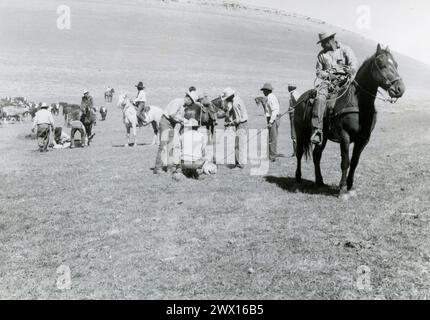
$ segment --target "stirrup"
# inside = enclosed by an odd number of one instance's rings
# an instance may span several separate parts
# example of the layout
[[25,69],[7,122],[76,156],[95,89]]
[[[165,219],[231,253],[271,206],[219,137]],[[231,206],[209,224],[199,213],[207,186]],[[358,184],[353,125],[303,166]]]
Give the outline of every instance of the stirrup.
[[[311,139],[311,143],[317,145],[321,145],[323,140],[323,133],[320,131],[315,131],[312,135],[310,141]],[[318,136],[318,141],[317,139]]]

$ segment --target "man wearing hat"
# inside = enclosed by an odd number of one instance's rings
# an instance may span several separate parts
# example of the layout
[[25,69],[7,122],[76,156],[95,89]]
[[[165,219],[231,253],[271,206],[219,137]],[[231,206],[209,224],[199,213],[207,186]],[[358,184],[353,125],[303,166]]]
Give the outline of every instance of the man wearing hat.
[[333,74],[349,74],[352,78],[357,71],[358,62],[352,50],[348,47],[335,40],[335,34],[325,33],[320,33],[318,44],[321,44],[323,49],[318,56],[316,68],[316,73],[317,77],[321,82],[318,88],[317,96],[314,107],[312,120],[313,132],[311,139],[312,144],[321,144],[323,140],[323,122],[328,96],[331,93],[329,89],[331,85],[331,79],[333,79]]
[[137,116],[139,123],[144,123],[145,121],[145,117],[144,119],[143,112],[145,111],[146,99],[145,86],[144,86],[142,81],[140,81],[135,87],[137,88],[138,92],[134,102],[137,107]]
[[269,83],[265,83],[261,90],[266,98],[267,98],[267,102],[265,110],[269,133],[269,159],[271,162],[275,162],[278,155],[277,152],[277,146],[278,132],[280,121],[279,117],[280,111],[280,106],[279,102],[277,98],[273,93],[274,87]]
[[37,137],[39,149],[40,152],[47,152],[48,147],[49,143],[50,134],[54,127],[54,120],[52,114],[48,109],[49,107],[47,103],[42,103],[40,110],[36,112],[35,117],[33,123],[32,132],[34,132],[37,126]]
[[293,144],[293,152],[292,156],[293,158],[296,154],[296,134],[294,124],[294,113],[300,97],[301,96],[297,89],[297,88],[296,84],[292,83],[291,82],[288,86],[288,90],[290,94],[289,105],[289,109],[288,109],[290,121],[291,137]]
[[232,129],[236,132],[235,160],[235,167],[239,169],[244,169],[247,162],[247,144],[248,116],[246,107],[243,101],[236,93],[232,88],[228,87],[222,93],[221,97],[226,116],[225,119],[225,126],[227,130]]
[[184,122],[184,118],[185,108],[186,108],[196,103],[198,99],[198,95],[195,91],[191,92],[188,91],[184,98],[178,98],[170,102],[165,109],[159,125],[160,137],[160,142],[153,174],[160,174],[163,166],[162,156],[163,152],[167,157],[167,170],[172,174],[180,165],[180,142],[177,138],[179,137],[179,132]]
[[199,123],[197,119],[200,115],[190,111],[190,115],[186,115],[186,119],[184,121],[184,132],[181,137],[181,151],[182,149],[181,165],[182,173],[187,176],[197,178],[203,173],[202,170],[204,163],[205,165],[206,147],[206,136],[202,133],[198,131],[199,127]]

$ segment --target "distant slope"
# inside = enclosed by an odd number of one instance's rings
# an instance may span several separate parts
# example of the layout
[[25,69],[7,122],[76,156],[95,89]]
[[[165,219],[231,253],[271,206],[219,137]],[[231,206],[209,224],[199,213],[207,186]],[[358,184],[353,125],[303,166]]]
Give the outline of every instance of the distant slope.
[[[286,85],[291,80],[296,80],[304,90],[313,83],[315,62],[319,48],[316,44],[317,34],[322,30],[331,30],[339,33],[339,39],[353,48],[361,61],[374,52],[377,44],[354,34],[305,17],[254,10],[231,10],[221,6],[176,2],[126,0],[122,1],[68,1],[72,11],[72,30],[61,31],[56,28],[56,8],[59,2],[52,0],[40,1],[5,0],[0,3],[0,39],[2,46],[0,57],[0,95],[30,95],[38,99],[52,100],[63,99],[77,99],[83,88],[89,88],[94,92],[102,92],[107,85],[134,91],[134,83],[141,80],[147,85],[149,97],[153,103],[164,106],[169,99],[181,94],[189,85],[196,85],[214,95],[227,86],[234,86],[250,102],[263,82],[272,81],[282,99],[287,99]],[[430,85],[430,68],[416,61],[400,55],[396,55],[410,94],[419,90],[424,92]]]

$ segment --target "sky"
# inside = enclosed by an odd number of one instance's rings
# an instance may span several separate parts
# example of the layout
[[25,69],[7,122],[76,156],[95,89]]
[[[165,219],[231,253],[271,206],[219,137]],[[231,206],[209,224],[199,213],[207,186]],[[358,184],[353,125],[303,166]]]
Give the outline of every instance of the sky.
[[361,34],[366,37],[389,46],[393,49],[430,65],[430,1],[426,0],[334,0],[328,1],[312,0],[240,0],[241,3],[255,6],[270,7],[297,13],[323,20],[330,24]]

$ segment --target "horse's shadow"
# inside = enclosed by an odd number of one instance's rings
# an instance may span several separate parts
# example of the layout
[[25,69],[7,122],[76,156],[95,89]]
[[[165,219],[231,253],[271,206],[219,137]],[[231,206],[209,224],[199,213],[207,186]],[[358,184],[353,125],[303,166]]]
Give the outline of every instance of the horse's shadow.
[[319,187],[313,182],[308,180],[304,180],[303,179],[301,183],[297,183],[295,178],[288,177],[284,177],[266,176],[265,179],[267,183],[276,184],[280,188],[286,191],[293,193],[301,193],[315,195],[321,195],[334,197],[338,197],[339,193],[339,187],[332,185],[326,185]]

